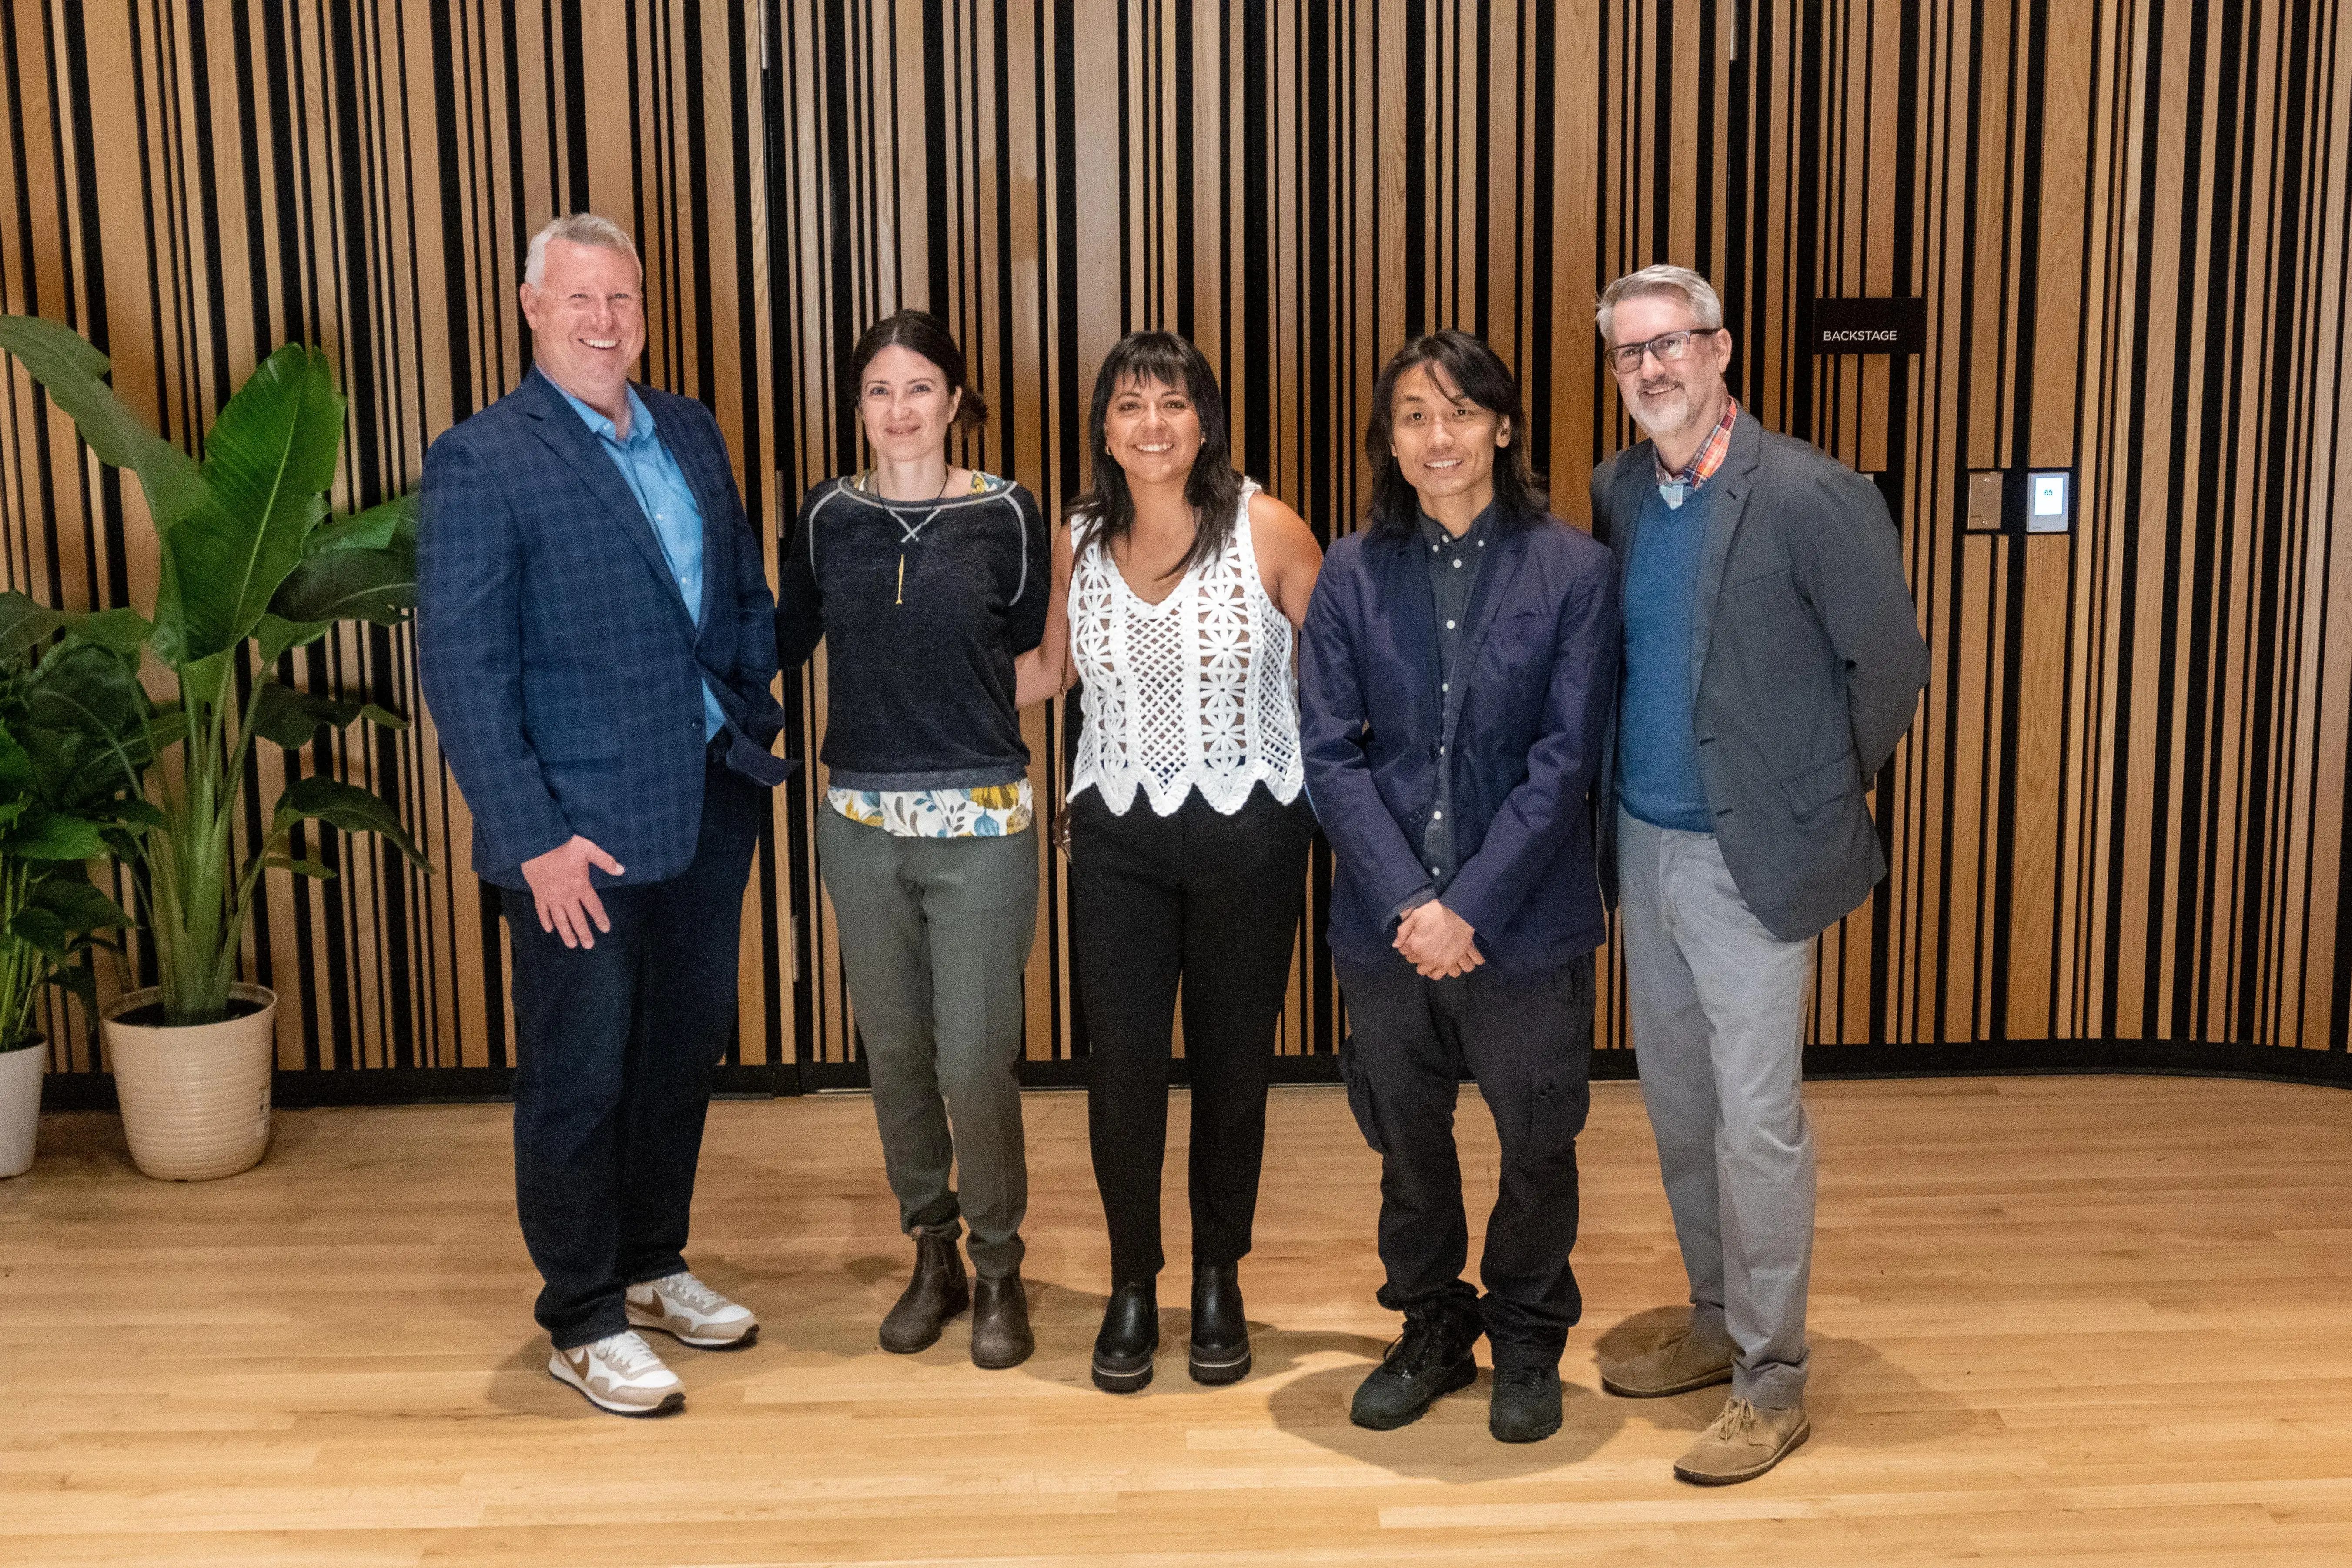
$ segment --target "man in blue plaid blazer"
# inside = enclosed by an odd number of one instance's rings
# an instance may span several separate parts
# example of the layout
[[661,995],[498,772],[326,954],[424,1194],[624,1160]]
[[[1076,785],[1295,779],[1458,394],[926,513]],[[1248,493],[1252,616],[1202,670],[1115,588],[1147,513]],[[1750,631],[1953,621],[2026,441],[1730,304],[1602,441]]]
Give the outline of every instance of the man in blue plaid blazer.
[[656,1329],[689,1346],[730,1350],[751,1343],[757,1320],[688,1272],[683,1254],[712,1071],[736,1023],[740,910],[769,790],[788,770],[769,750],[780,728],[772,595],[717,422],[701,404],[628,382],[645,342],[642,270],[629,236],[605,219],[577,214],[553,221],[530,242],[520,297],[537,364],[515,391],[438,437],[425,463],[417,628],[422,679],[441,745],[474,817],[473,865],[498,890],[509,931],[518,1037],[514,1129],[519,1215],[543,1283],[535,1313],[553,1342],[549,1371],[606,1411],[644,1416],[682,1408],[682,1386],[635,1331]]

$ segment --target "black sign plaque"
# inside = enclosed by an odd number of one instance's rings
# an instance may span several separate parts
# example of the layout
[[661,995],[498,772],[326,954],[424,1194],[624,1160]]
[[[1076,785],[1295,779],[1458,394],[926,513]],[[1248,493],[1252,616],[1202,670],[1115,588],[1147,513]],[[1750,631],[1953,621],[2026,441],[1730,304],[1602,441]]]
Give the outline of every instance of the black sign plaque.
[[1812,352],[1818,354],[1915,354],[1923,351],[1927,338],[1926,300],[1918,297],[1816,299],[1811,307]]

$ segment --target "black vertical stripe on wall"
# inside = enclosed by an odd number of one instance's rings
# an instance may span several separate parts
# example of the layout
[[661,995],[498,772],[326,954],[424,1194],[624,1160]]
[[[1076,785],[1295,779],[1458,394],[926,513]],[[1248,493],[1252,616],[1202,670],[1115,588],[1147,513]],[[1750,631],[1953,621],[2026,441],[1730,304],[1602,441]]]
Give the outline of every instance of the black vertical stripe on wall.
[[[1244,404],[1242,461],[1248,473],[1269,474],[1274,467],[1274,359],[1278,351],[1272,313],[1274,241],[1278,216],[1272,207],[1269,156],[1273,142],[1269,100],[1273,65],[1266,6],[1252,5],[1244,9],[1243,22],[1242,139],[1244,147],[1241,214],[1237,225],[1240,237],[1244,332],[1240,347]],[[1229,386],[1235,381],[1229,362],[1225,378]]]
[[1411,339],[1431,331],[1430,280],[1426,274],[1426,254],[1432,217],[1428,170],[1423,151],[1428,146],[1431,114],[1427,84],[1430,20],[1427,9],[1438,0],[1406,0],[1403,75],[1405,85],[1402,142],[1406,150],[1402,221],[1404,338]]

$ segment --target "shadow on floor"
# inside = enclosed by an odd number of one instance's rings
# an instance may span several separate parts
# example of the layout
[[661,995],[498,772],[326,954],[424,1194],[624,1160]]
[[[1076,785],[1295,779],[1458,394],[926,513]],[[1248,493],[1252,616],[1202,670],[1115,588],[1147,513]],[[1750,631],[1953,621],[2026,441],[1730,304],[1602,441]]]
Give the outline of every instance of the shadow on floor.
[[[1993,1433],[2001,1426],[1996,1412],[1970,1410],[1948,1392],[1930,1388],[1865,1341],[1817,1334],[1810,1335],[1810,1370],[1805,1401],[1814,1430],[1813,1442],[1868,1449],[1949,1441],[1956,1433]],[[1732,1390],[1719,1384],[1677,1395],[1644,1400],[1603,1399],[1631,1415],[1638,1413],[1661,1430],[1686,1430],[1695,1440],[1722,1409]],[[1644,1350],[1685,1322],[1688,1308],[1675,1304],[1633,1314],[1601,1332],[1592,1343],[1592,1359],[1599,1364]],[[1572,1341],[1571,1367],[1578,1350]]]

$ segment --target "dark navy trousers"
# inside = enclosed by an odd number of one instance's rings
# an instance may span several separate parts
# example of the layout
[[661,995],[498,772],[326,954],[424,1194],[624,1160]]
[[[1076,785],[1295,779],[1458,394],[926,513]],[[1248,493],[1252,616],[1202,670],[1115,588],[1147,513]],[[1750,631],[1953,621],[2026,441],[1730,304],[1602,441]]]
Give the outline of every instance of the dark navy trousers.
[[740,909],[767,793],[712,761],[707,767],[698,849],[683,874],[657,882],[598,889],[613,930],[597,933],[593,948],[572,949],[541,928],[529,889],[500,889],[510,936],[518,1051],[513,1124],[518,1210],[528,1250],[544,1282],[534,1314],[559,1349],[576,1348],[625,1329],[625,1287],[680,1271],[713,1070],[735,1030]]

